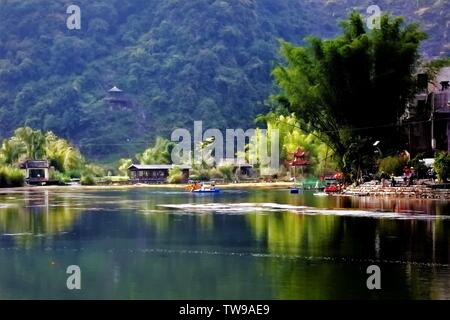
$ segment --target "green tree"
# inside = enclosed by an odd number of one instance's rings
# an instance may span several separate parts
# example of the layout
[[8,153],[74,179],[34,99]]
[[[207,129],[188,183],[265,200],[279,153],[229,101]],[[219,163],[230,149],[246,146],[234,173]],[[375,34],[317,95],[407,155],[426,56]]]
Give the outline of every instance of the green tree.
[[173,184],[180,183],[183,181],[183,174],[182,170],[178,167],[175,167],[169,170],[168,182]]
[[171,154],[172,150],[175,145],[174,143],[168,140],[161,137],[157,137],[154,146],[147,149],[141,154],[139,154],[135,157],[140,161],[141,164],[171,164]]
[[32,159],[38,159],[42,158],[45,152],[44,152],[46,140],[45,135],[39,130],[34,130],[29,127],[22,127],[15,130],[14,135],[24,143],[26,147],[26,154],[27,158]]
[[[286,42],[282,43],[281,51],[286,60],[286,64],[278,66],[272,72],[281,91],[274,99],[281,107],[295,113],[302,128],[307,132],[315,132],[332,148],[344,173],[350,173],[355,167],[349,164],[354,163],[348,152],[349,146],[355,143],[367,144],[359,149],[370,150],[370,146],[376,139],[383,142],[379,144],[385,154],[401,148],[404,137],[397,123],[415,89],[414,72],[418,63],[418,49],[425,35],[416,24],[404,24],[403,18],[382,15],[380,29],[366,30],[362,16],[354,12],[342,23],[343,33],[334,39],[324,40],[312,37],[308,38],[305,46],[298,47]],[[347,154],[346,162],[343,158]]]
[[5,139],[2,143],[2,145],[0,151],[0,163],[7,164],[13,164],[18,163],[22,155],[24,155],[26,151],[25,144],[20,140],[16,137],[14,137],[6,141]]
[[[324,174],[325,171],[335,169],[335,164],[332,151],[318,136],[317,132],[306,132],[300,128],[299,121],[294,114],[281,115],[270,111],[270,113],[257,119],[263,121],[267,128],[267,135],[265,140],[270,144],[272,130],[278,130],[279,134],[280,160],[282,163],[292,159],[292,154],[299,148],[305,151],[310,164],[309,168],[309,172],[318,175]],[[247,161],[251,157],[258,159],[261,157],[257,154],[262,151],[257,141],[258,141],[262,131],[258,129],[256,131],[255,138],[249,143],[256,145],[247,147],[247,154],[253,150],[257,155],[247,155]]]
[[76,170],[80,170],[83,165],[85,161],[79,150],[74,147],[66,140],[59,138],[51,132],[47,132],[46,137],[45,154],[47,158],[51,161],[52,166],[57,170],[61,172],[67,172]]
[[433,165],[433,168],[441,182],[447,182],[450,177],[450,153],[446,152],[437,152],[435,155],[435,161]]
[[129,174],[128,169],[133,163],[132,159],[120,159],[119,161],[118,168],[119,172],[122,176],[126,176]]

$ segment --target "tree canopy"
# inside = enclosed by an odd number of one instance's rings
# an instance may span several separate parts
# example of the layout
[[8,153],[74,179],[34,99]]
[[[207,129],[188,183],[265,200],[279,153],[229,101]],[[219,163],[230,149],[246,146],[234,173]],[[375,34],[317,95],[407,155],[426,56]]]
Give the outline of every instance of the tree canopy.
[[[46,131],[51,131],[75,144],[88,158],[111,162],[123,157],[131,157],[148,141],[154,142],[156,136],[168,136],[173,129],[180,127],[190,128],[194,120],[202,120],[209,128],[248,128],[254,125],[254,115],[268,111],[265,105],[266,97],[275,91],[269,72],[277,58],[278,37],[301,45],[304,35],[311,34],[327,38],[337,35],[336,19],[344,18],[347,10],[355,6],[364,13],[371,0],[342,0],[338,1],[316,0],[293,1],[289,0],[165,0],[79,0],[74,3],[81,7],[81,30],[68,30],[66,26],[66,7],[73,2],[65,0],[9,0],[0,3],[0,139],[10,136],[17,127],[27,126]],[[425,43],[423,52],[428,56],[448,55],[448,35],[441,29],[449,19],[444,0],[421,0],[423,14],[419,14],[414,0],[381,0],[377,2],[382,8],[418,21],[426,21],[423,26],[430,29],[430,41]],[[108,89],[115,85],[119,86],[134,103],[131,109],[111,108],[104,100]]]
[[305,46],[296,46],[287,42],[282,42],[281,52],[287,62],[273,69],[273,74],[281,91],[275,98],[279,106],[295,113],[300,125],[305,131],[318,133],[323,141],[331,147],[339,160],[340,168],[347,172],[352,171],[354,159],[356,145],[365,145],[360,147],[373,155],[374,149],[369,147],[376,141],[380,141],[379,146],[386,153],[397,151],[403,147],[403,129],[397,125],[399,118],[403,113],[407,103],[415,91],[415,71],[419,62],[419,45],[426,37],[417,24],[405,24],[403,19],[385,14],[381,18],[380,29],[366,30],[363,17],[354,11],[348,18],[342,22],[342,34],[332,39],[324,40],[314,37],[309,37]]

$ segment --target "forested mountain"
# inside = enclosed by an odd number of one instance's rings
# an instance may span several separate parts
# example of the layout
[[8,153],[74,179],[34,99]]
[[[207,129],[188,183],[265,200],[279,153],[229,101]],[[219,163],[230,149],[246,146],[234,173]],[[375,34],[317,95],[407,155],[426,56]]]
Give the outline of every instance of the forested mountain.
[[[371,1],[341,0],[188,0],[77,0],[0,0],[0,138],[8,137],[16,127],[26,125],[37,129],[50,130],[76,144],[88,157],[105,160],[132,155],[146,146],[159,135],[168,137],[171,131],[178,127],[191,127],[194,120],[204,120],[204,127],[231,128],[254,126],[254,115],[268,111],[264,101],[274,89],[270,71],[277,59],[278,39],[282,38],[297,43],[310,34],[325,37],[334,36],[338,31],[338,20],[343,19],[354,6],[363,13]],[[430,36],[422,49],[427,57],[449,55],[448,30],[448,2],[440,0],[378,0],[381,10],[390,11],[421,23]],[[76,3],[81,9],[81,30],[69,30],[66,26],[66,7]],[[133,103],[125,107],[113,105],[104,100],[112,86],[118,86]]]

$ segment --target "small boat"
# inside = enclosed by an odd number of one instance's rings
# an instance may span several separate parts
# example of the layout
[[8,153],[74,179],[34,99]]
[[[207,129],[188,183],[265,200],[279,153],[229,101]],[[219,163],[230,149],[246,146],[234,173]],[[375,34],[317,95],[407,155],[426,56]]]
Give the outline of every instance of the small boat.
[[290,193],[293,194],[298,194],[304,191],[304,186],[302,182],[299,182],[295,181],[293,185],[290,188]]
[[324,190],[325,192],[325,193],[329,194],[334,193],[338,193],[342,191],[342,189],[341,185],[337,184],[330,184],[326,186]]
[[215,184],[207,183],[198,183],[188,186],[187,190],[193,193],[219,193],[220,191],[221,190],[214,185]]

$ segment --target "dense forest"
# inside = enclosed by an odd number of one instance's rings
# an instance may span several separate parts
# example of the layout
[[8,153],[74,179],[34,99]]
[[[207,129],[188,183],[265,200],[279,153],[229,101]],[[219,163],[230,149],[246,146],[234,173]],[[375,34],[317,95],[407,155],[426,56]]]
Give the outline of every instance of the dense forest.
[[[266,98],[275,91],[271,71],[278,60],[279,38],[300,44],[307,35],[330,37],[338,33],[338,20],[344,18],[352,8],[364,13],[371,1],[253,0],[230,0],[226,1],[204,0],[123,0],[75,1],[81,9],[81,30],[69,30],[66,26],[66,8],[74,2],[65,0],[0,0],[0,139],[10,136],[18,126],[26,126],[52,132],[71,141],[90,159],[109,161],[131,156],[142,150],[160,136],[168,137],[171,131],[178,127],[191,127],[193,120],[204,120],[204,127],[230,128],[254,126],[255,115],[268,112]],[[378,0],[381,9],[419,22],[429,36],[421,50],[425,57],[448,56],[450,51],[448,37],[448,11],[443,0]],[[126,107],[109,104],[105,99],[109,89],[117,85],[131,101]]]

